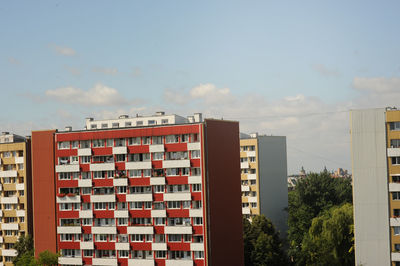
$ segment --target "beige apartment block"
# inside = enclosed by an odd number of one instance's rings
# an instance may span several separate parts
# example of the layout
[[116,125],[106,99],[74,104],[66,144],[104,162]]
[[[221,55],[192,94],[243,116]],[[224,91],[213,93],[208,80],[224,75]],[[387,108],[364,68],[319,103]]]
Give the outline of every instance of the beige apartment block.
[[243,216],[251,220],[252,216],[262,214],[271,220],[282,234],[286,234],[287,228],[287,214],[285,210],[288,205],[287,174],[286,141],[286,137],[282,136],[260,136],[257,134],[246,135],[241,133],[240,148],[241,174],[242,204],[242,212]]
[[28,226],[30,215],[30,203],[27,199],[28,195],[28,189],[30,185],[30,140],[17,135],[11,134],[4,132],[0,136],[0,217],[1,221],[0,226],[0,265],[13,265],[12,260],[17,254],[14,246],[17,241],[19,236],[29,234],[31,231]]

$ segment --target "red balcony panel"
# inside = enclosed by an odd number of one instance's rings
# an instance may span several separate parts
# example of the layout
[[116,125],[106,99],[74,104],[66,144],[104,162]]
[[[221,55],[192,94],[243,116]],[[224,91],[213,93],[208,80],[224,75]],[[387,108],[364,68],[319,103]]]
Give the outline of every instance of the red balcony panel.
[[82,195],[81,197],[81,201],[86,203],[91,202],[90,195]]
[[119,234],[127,234],[127,227],[125,226],[117,226],[117,230]]
[[57,183],[57,188],[72,187],[78,187],[78,180],[58,180]]
[[130,213],[130,217],[136,217],[147,218],[151,218],[151,210],[131,210],[129,211]]
[[156,160],[158,161],[152,161],[152,167],[156,169],[158,169],[162,168],[162,161],[160,160]]
[[114,210],[93,210],[93,217],[96,218],[114,218]]
[[60,240],[59,245],[59,249],[80,249],[80,242],[61,242]]
[[89,172],[90,170],[90,164],[80,164],[81,171],[84,172]]
[[92,258],[82,258],[83,262],[83,265],[92,265]]
[[200,159],[191,159],[191,167],[201,167],[201,164]]
[[128,146],[128,153],[149,153],[149,145],[138,145],[136,146]]
[[112,147],[102,147],[100,148],[92,148],[92,155],[98,156],[103,155],[110,155],[114,154],[112,152]]
[[95,249],[100,250],[114,250],[115,248],[115,242],[95,242],[94,245]]
[[192,200],[196,201],[200,201],[202,200],[201,193],[202,192],[192,192],[191,194]]
[[116,170],[123,171],[121,170],[125,170],[125,162],[116,162],[115,165]]
[[91,234],[91,228],[93,227],[89,226],[82,226],[83,235],[84,234]]
[[165,259],[155,259],[156,264],[154,265],[161,266],[165,266]]
[[150,186],[150,178],[148,177],[144,177],[146,178],[129,178],[129,185],[132,186]]
[[167,144],[163,145],[165,146],[165,152],[170,152],[183,151],[187,151],[187,143],[170,143],[172,144]]
[[136,250],[152,250],[152,243],[150,242],[132,242],[130,243],[131,249]]
[[154,234],[161,235],[165,234],[164,233],[164,226],[154,226]]
[[116,197],[118,202],[126,202],[126,194],[117,194]]
[[190,251],[190,243],[179,243],[181,242],[177,243],[172,242],[168,243],[167,244],[168,250],[172,250],[185,251]]
[[157,201],[155,202],[159,201],[163,201],[163,193],[157,193],[153,194],[153,201]]
[[194,260],[194,265],[197,266],[204,266],[205,264],[204,260]]
[[118,260],[118,265],[121,266],[128,266],[128,258],[120,258],[116,259]]
[[167,217],[189,217],[189,209],[170,209],[166,211],[167,213]]
[[188,176],[172,176],[170,177],[166,177],[166,182],[168,185],[183,184],[188,184]]
[[64,149],[60,150],[56,150],[56,157],[62,157],[77,156],[77,149]]
[[203,226],[194,226],[192,227],[193,229],[193,235],[203,235]]
[[77,211],[58,211],[57,214],[57,218],[61,219],[66,218],[79,218],[79,211],[75,210]]
[[96,187],[112,187],[113,185],[113,179],[93,179],[93,185]]

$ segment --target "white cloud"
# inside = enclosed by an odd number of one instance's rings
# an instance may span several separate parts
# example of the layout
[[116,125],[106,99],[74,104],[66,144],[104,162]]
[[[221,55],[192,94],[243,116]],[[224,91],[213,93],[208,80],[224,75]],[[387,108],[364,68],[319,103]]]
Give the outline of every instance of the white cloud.
[[57,54],[67,56],[74,56],[76,55],[76,51],[73,49],[69,47],[56,45],[55,44],[51,44],[50,46]]
[[44,93],[47,97],[61,102],[73,104],[81,104],[87,106],[111,106],[115,105],[126,104],[127,100],[123,98],[120,94],[115,88],[111,88],[99,83],[92,88],[86,91],[79,88],[71,87],[58,88],[53,90],[48,90]]
[[114,75],[118,74],[118,69],[116,68],[111,68],[99,67],[95,67],[91,70],[93,70],[93,72],[99,73],[107,75]]
[[320,75],[328,77],[339,77],[340,75],[340,74],[337,70],[333,69],[330,68],[323,64],[315,64],[311,66],[313,70],[314,70],[320,74]]
[[214,103],[224,101],[230,98],[231,96],[230,89],[228,88],[218,88],[213,84],[208,83],[206,84],[202,84],[191,89],[190,92],[190,96],[194,99],[203,99],[207,102],[210,103]]
[[388,92],[400,92],[400,78],[394,77],[390,78],[380,77],[367,78],[363,77],[355,77],[353,80],[353,84],[352,84],[355,89],[362,91],[367,91],[379,93]]

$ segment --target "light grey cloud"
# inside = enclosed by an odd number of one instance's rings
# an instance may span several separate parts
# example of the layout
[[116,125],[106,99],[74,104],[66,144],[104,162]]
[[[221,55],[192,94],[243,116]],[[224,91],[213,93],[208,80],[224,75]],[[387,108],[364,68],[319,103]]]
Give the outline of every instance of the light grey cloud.
[[92,72],[99,73],[107,75],[114,75],[118,74],[118,69],[116,68],[97,67],[95,67],[91,70],[94,71]]
[[352,86],[356,89],[361,91],[365,91],[365,90],[376,93],[391,92],[400,91],[400,78],[396,77],[389,78],[383,77],[374,77],[370,78],[364,77],[355,77],[353,80]]
[[21,63],[19,60],[14,57],[9,57],[8,60],[9,63],[15,65],[20,65]]
[[315,64],[311,66],[313,70],[314,70],[320,74],[321,75],[327,77],[339,77],[340,75],[340,74],[337,70],[333,69],[330,68],[323,64]]
[[75,67],[65,66],[63,67],[71,74],[75,76],[80,76],[82,74],[81,70]]
[[75,56],[77,54],[75,50],[69,47],[56,45],[57,44],[50,44],[49,47],[58,54],[60,55],[67,56]]
[[141,76],[142,74],[142,70],[138,67],[136,67],[132,70],[131,75],[136,78],[137,77]]
[[116,89],[104,85],[99,83],[92,88],[88,90],[84,90],[79,88],[71,87],[66,87],[49,90],[45,92],[46,97],[62,102],[72,104],[79,104],[87,106],[113,106],[123,104],[127,104],[128,102]]

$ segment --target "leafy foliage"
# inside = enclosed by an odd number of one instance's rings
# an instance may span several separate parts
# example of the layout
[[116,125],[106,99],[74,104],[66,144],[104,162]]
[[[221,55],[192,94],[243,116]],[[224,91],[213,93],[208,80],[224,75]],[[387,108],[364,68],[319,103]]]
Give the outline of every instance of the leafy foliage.
[[54,265],[58,265],[58,257],[60,256],[59,254],[55,254],[47,250],[46,250],[42,252],[40,252],[38,258],[38,263],[41,265],[51,266]]
[[243,220],[244,237],[245,261],[245,265],[248,266],[279,265],[287,265],[286,256],[282,249],[282,244],[279,235],[271,221],[263,215],[259,216],[254,216],[251,223],[246,219]]
[[289,211],[288,226],[289,224],[288,237],[290,242],[289,255],[296,265],[305,265],[306,263],[308,254],[302,253],[302,246],[303,238],[307,235],[313,219],[332,207],[352,202],[352,189],[350,180],[338,178],[331,178],[328,172],[325,171],[319,174],[315,173],[308,174],[307,177],[299,181],[294,190],[289,192],[288,198],[289,200]]
[[46,250],[38,254],[38,259],[36,260],[34,256],[34,248],[32,236],[28,235],[29,236],[20,236],[18,240],[15,245],[15,249],[16,249],[18,253],[16,257],[15,257],[13,261],[14,265],[19,266],[36,266],[43,265],[47,266],[58,265],[58,260],[59,254],[55,254],[47,250]]
[[[34,255],[33,238],[29,235],[27,236],[20,236],[14,247],[16,249],[17,253],[17,255],[13,260],[14,265],[18,265],[18,261],[23,257],[25,260],[27,256],[29,256],[33,257]],[[25,264],[20,264],[23,265]]]

